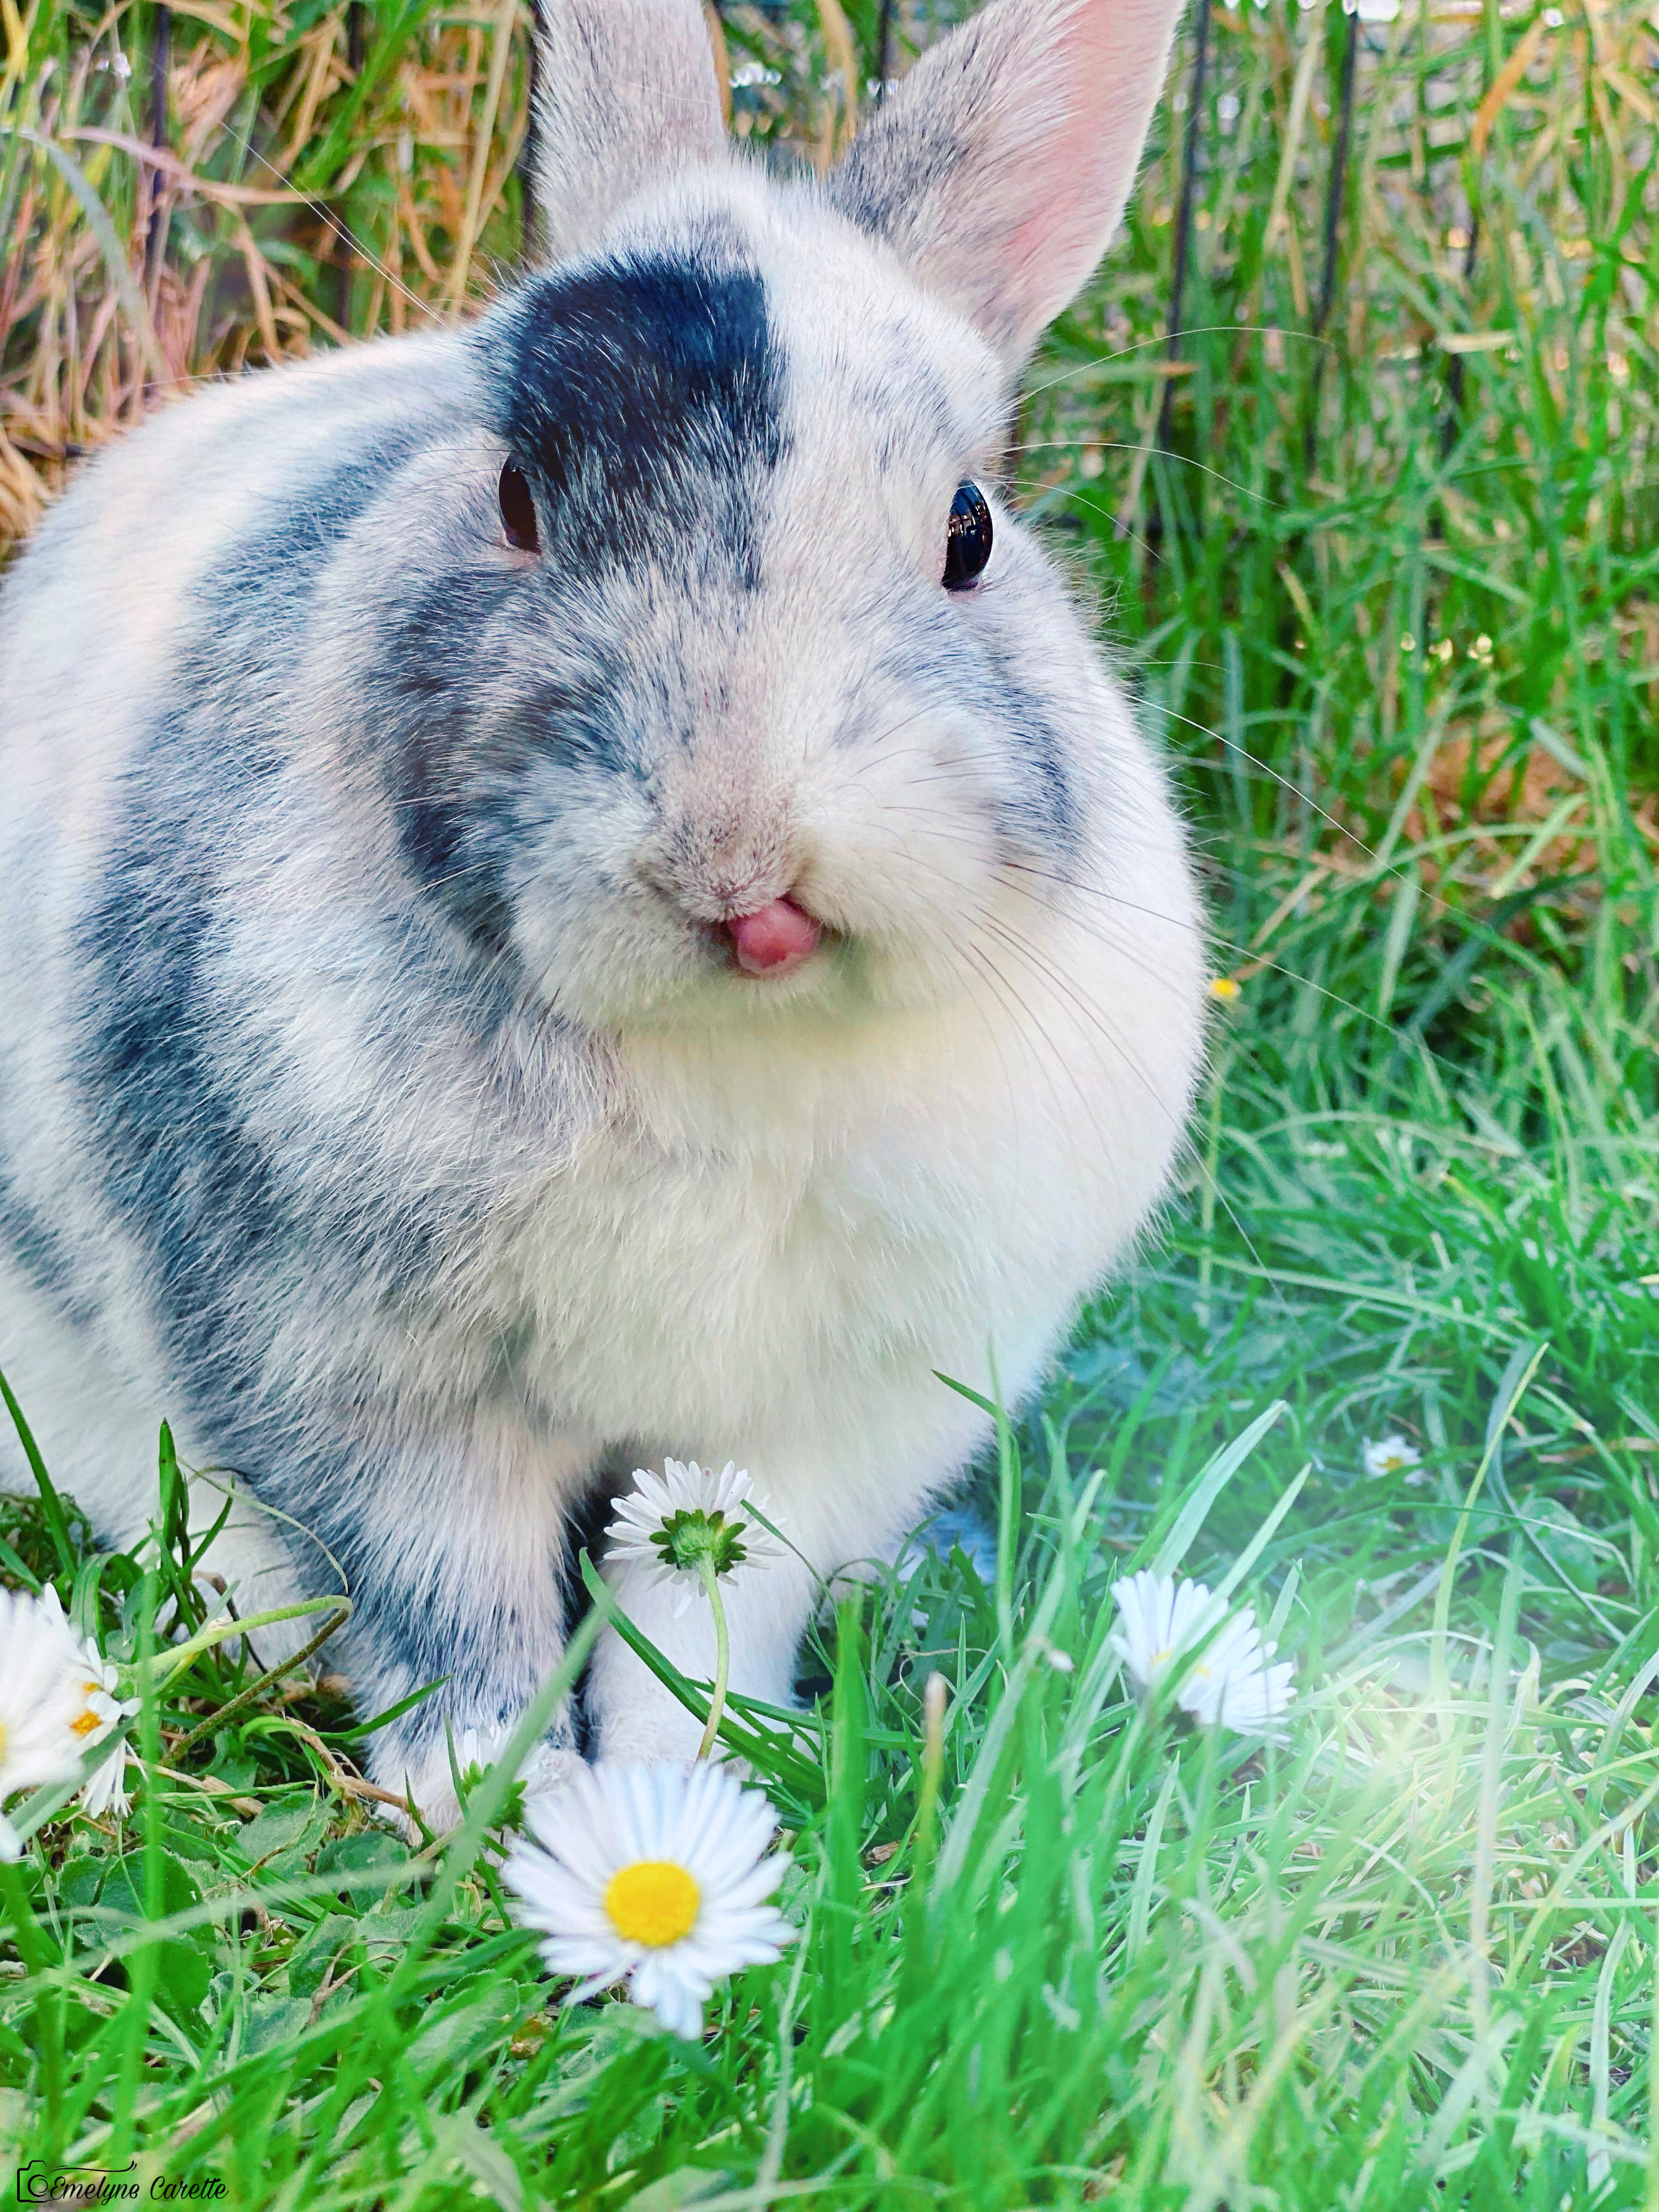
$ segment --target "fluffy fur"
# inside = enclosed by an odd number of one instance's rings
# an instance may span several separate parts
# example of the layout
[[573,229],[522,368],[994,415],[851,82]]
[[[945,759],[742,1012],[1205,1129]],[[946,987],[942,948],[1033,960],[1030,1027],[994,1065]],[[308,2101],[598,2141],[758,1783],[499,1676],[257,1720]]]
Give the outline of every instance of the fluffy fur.
[[[695,0],[553,0],[544,33],[540,174],[559,256],[468,330],[375,344],[206,393],[160,416],[84,472],[0,594],[0,1356],[58,1476],[115,1540],[133,1537],[153,1507],[155,1418],[172,1418],[208,1520],[233,1482],[238,1509],[216,1557],[245,1612],[345,1582],[356,1605],[346,1662],[369,1711],[441,1677],[447,1688],[374,1740],[374,1772],[442,1819],[453,1811],[447,1738],[508,1724],[562,1645],[570,1517],[595,1489],[667,1455],[747,1464],[801,1553],[747,1579],[732,1621],[735,1686],[781,1701],[819,1577],[890,1550],[985,1441],[983,1421],[934,1371],[1020,1395],[1158,1198],[1200,1055],[1201,945],[1189,866],[1158,766],[1046,556],[1000,504],[990,567],[969,592],[942,589],[946,519],[960,480],[992,481],[1024,351],[1099,253],[1121,211],[1169,49],[1173,0],[1000,0],[917,67],[837,177],[780,187],[726,155]],[[586,1694],[599,1747],[614,1758],[682,1753],[687,1719],[615,1641],[600,1647]],[[785,978],[737,974],[719,925],[788,893],[827,925],[823,951]],[[684,1668],[710,1671],[709,1624],[613,1570],[621,1602]],[[535,499],[540,553],[507,542],[496,484],[510,457]],[[1073,153],[1029,173],[1051,131]]]

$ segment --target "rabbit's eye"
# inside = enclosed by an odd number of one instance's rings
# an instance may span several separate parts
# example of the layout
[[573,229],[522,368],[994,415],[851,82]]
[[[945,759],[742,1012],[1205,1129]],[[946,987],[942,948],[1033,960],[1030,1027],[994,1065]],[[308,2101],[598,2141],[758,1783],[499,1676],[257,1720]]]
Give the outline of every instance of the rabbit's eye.
[[993,520],[989,507],[977,484],[965,480],[959,487],[953,500],[948,522],[945,565],[943,580],[945,589],[958,591],[967,588],[981,575],[989,561],[994,542]]
[[516,549],[533,552],[540,550],[536,509],[525,475],[509,459],[501,470],[498,489],[501,515],[507,543]]

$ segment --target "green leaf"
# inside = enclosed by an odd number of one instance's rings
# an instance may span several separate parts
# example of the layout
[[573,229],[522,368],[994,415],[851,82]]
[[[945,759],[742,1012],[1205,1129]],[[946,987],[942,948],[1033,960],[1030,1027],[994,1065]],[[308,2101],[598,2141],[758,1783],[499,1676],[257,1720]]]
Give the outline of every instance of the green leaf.
[[1218,1497],[1256,1447],[1288,1410],[1285,1401],[1279,1401],[1269,1406],[1243,1433],[1222,1448],[1205,1467],[1176,1510],[1172,1522],[1149,1564],[1157,1575],[1171,1576],[1184,1560]]

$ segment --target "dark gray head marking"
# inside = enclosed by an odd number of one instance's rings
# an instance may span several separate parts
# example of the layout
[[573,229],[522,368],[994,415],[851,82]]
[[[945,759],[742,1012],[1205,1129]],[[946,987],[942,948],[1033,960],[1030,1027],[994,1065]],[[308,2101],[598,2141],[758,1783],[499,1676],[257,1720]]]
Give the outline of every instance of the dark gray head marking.
[[641,254],[547,274],[528,283],[485,325],[480,347],[496,427],[536,493],[550,555],[584,568],[688,555],[725,556],[741,575],[753,569],[758,513],[785,443],[781,410],[781,362],[759,271],[720,246],[678,254]]

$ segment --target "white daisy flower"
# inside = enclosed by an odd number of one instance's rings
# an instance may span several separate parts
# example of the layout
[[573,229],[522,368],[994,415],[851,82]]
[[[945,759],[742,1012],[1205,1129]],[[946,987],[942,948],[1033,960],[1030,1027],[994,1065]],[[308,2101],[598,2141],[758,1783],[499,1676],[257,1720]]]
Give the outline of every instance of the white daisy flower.
[[702,1565],[706,1559],[717,1577],[729,1577],[744,1565],[780,1556],[780,1547],[741,1510],[746,1499],[753,1505],[749,1475],[729,1462],[720,1474],[665,1458],[662,1477],[643,1468],[635,1472],[635,1491],[611,1500],[617,1516],[606,1531],[612,1562],[643,1562],[655,1570],[654,1581],[678,1585],[676,1614],[683,1614],[702,1587]]
[[1204,1583],[1142,1571],[1111,1587],[1122,1620],[1109,1639],[1138,1691],[1146,1695],[1161,1680],[1179,1650],[1188,1648],[1212,1627],[1217,1630],[1195,1661],[1185,1667],[1175,1695],[1179,1707],[1203,1724],[1219,1723],[1244,1735],[1267,1735],[1291,1700],[1293,1668],[1290,1662],[1267,1665],[1277,1646],[1262,1644],[1252,1607],[1237,1613],[1226,1612]]
[[[118,1686],[118,1668],[105,1660],[90,1638],[77,1643],[65,1621],[65,1632],[71,1647],[70,1680],[77,1696],[78,1708],[70,1724],[82,1754],[140,1710],[138,1698],[118,1700],[113,1694]],[[125,1784],[128,1755],[125,1740],[112,1748],[109,1757],[91,1773],[79,1794],[80,1805],[94,1820],[111,1814],[118,1821],[126,1817],[131,1802]]]
[[[77,1732],[76,1722],[91,1707],[76,1676],[83,1658],[66,1621],[55,1592],[48,1587],[39,1597],[0,1588],[0,1805],[13,1794],[73,1779],[79,1773],[86,1735]],[[21,1856],[21,1838],[0,1810],[0,1858],[13,1862]]]
[[1420,1455],[1401,1434],[1391,1434],[1376,1443],[1366,1438],[1363,1445],[1363,1463],[1365,1474],[1372,1479],[1402,1473],[1408,1474],[1420,1466]]
[[577,2003],[626,1978],[634,2002],[651,2009],[671,2031],[693,2039],[702,2033],[702,2009],[717,1982],[744,1966],[773,1962],[797,1930],[768,1900],[783,1877],[789,1860],[767,1851],[776,1815],[763,1793],[743,1788],[726,1768],[700,1763],[690,1771],[669,1765],[582,1768],[562,1791],[531,1801],[525,1818],[533,1840],[520,1841],[504,1864],[504,1879],[522,1903],[524,1922],[544,1934],[541,1954],[555,1974],[582,1978],[566,2002]]
[[82,1808],[94,1820],[112,1817],[118,1824],[126,1820],[132,1802],[125,1781],[130,1756],[124,1741],[91,1775],[78,1795]]

